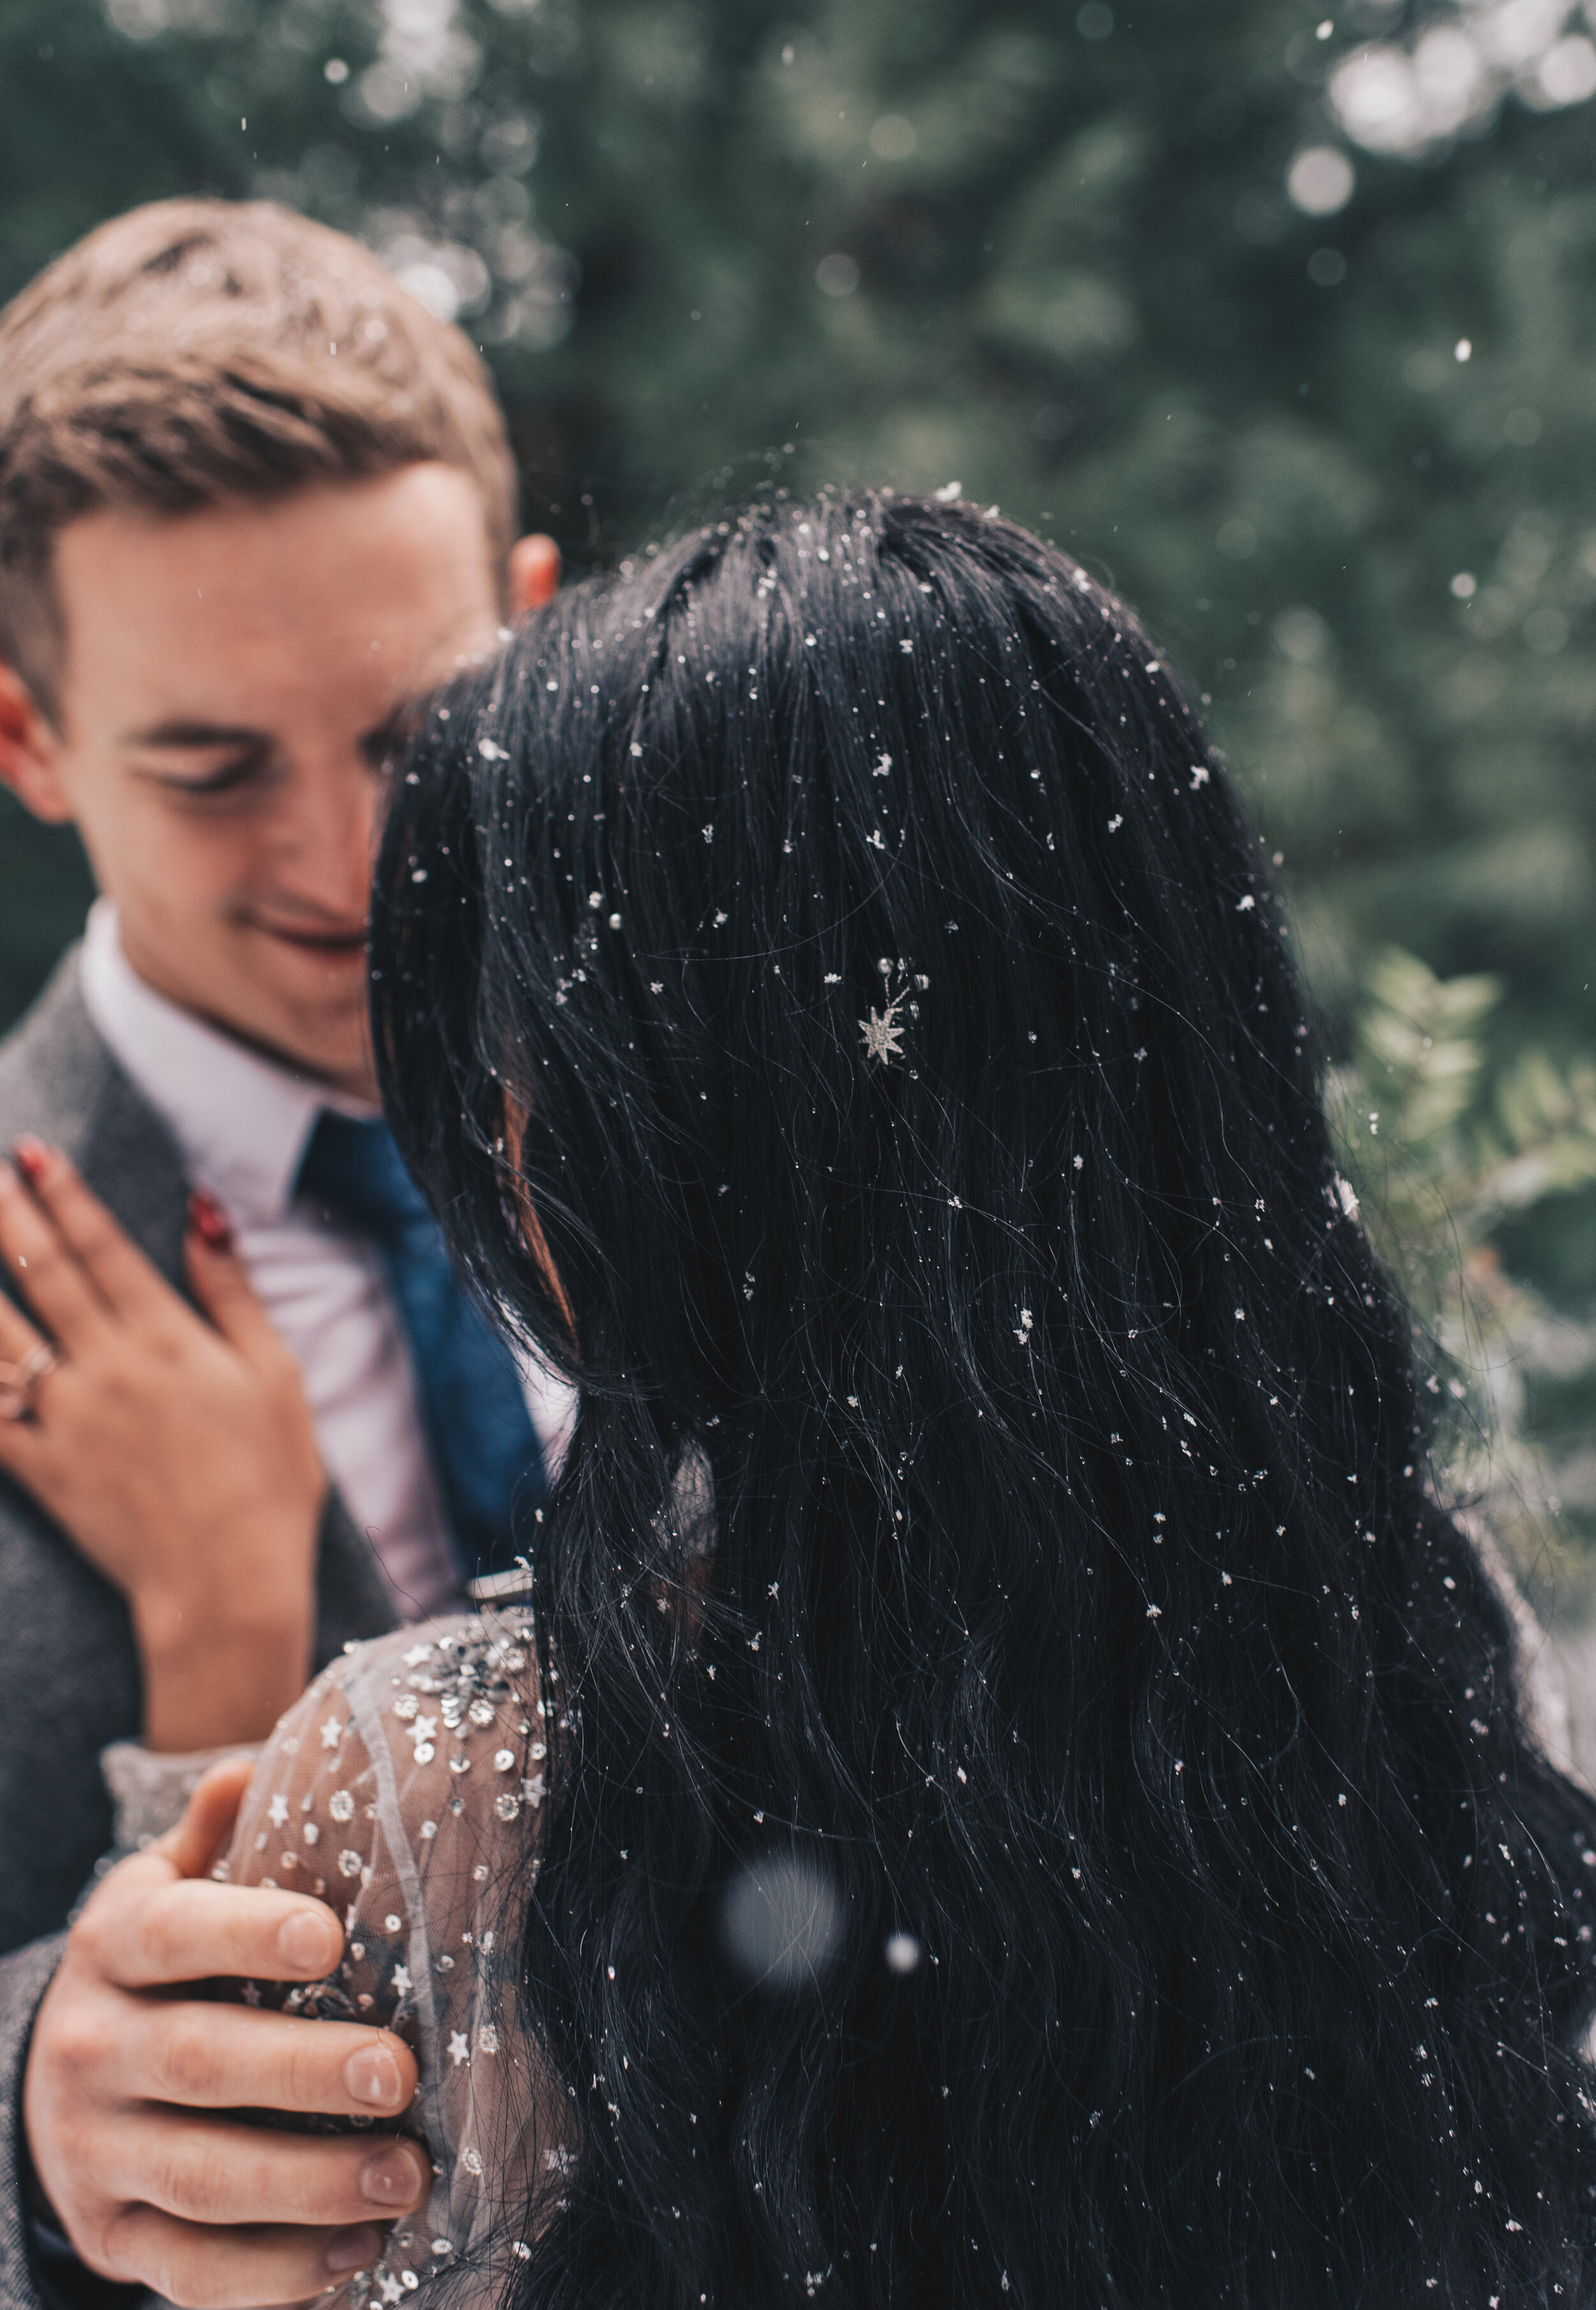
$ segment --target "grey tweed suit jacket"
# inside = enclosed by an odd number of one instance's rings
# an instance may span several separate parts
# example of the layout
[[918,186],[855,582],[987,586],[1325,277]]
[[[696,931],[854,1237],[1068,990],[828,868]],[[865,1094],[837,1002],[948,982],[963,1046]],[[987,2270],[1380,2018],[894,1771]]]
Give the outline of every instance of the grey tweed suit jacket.
[[[0,1476],[0,2310],[38,2310],[38,2293],[20,2200],[22,2074],[33,2018],[59,1955],[59,1935],[70,1908],[110,1842],[111,1814],[97,1759],[106,1743],[137,1734],[142,1716],[139,1670],[125,1602],[24,1494]],[[106,1047],[81,1001],[75,952],[66,958],[29,1015],[0,1046],[0,1153],[28,1131],[61,1147],[142,1248],[178,1288],[187,1184],[171,1136]],[[395,1602],[370,1546],[333,1495],[319,1534],[317,1668],[351,1640],[378,1634],[395,1624]]]

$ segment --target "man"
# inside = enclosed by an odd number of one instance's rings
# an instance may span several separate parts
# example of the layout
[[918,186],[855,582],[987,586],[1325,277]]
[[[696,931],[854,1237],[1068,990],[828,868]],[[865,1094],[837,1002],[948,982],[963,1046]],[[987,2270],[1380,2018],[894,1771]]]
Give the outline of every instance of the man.
[[[504,614],[547,597],[559,567],[548,540],[513,541],[514,464],[488,378],[465,339],[423,311],[359,245],[272,207],[169,202],[113,221],[56,263],[0,317],[0,777],[39,817],[77,824],[101,892],[85,939],[0,1053],[0,1146],[16,1151],[0,1192],[0,2040],[14,2084],[0,2115],[16,2131],[21,2062],[67,1911],[111,1837],[100,1752],[131,1737],[192,1758],[256,1736],[341,1643],[425,1611],[510,1555],[510,1498],[533,1498],[569,1407],[534,1371],[518,1372],[458,1290],[379,1120],[365,1025],[363,921],[382,758],[407,699],[494,645]],[[68,1960],[36,2034],[25,2090],[34,2158],[53,2204],[0,2229],[0,2301],[84,2281],[50,2215],[101,2274],[164,2286],[192,2271],[199,2298],[269,2299],[194,2254],[183,2190],[153,2174],[166,2106],[399,2107],[407,2057],[390,2041],[319,2048],[313,2100],[302,2048],[269,2079],[258,2029],[254,2067],[174,2088],[172,2002],[138,1991],[235,1967],[180,1900],[128,1976],[136,1933]],[[335,2225],[405,2201],[405,2186],[337,2196],[350,2149],[277,2138],[279,2167],[317,2178],[291,2199],[297,2219]],[[83,2131],[89,2044],[121,2066],[100,2102],[144,2113],[115,2154]],[[325,1925],[299,1901],[274,1964],[292,1969]],[[202,2158],[216,2179],[226,2159],[213,2128]]]

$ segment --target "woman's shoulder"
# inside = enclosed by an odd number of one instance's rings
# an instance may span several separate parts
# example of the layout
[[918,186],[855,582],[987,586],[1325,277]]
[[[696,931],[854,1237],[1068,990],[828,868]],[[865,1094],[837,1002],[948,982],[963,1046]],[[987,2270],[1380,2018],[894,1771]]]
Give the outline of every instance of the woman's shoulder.
[[274,1730],[271,1745],[288,1746],[290,1754],[317,1733],[330,1750],[334,1739],[320,1720],[323,1708],[332,1710],[332,1723],[402,1725],[414,1761],[432,1762],[421,1750],[452,1745],[452,1754],[469,1749],[507,1711],[539,1711],[535,1628],[529,1607],[511,1605],[458,1611],[402,1626],[374,1638],[351,1642],[326,1665]]
[[279,1724],[261,1756],[241,1815],[229,1872],[262,1883],[260,1856],[275,1852],[274,1880],[334,1901],[374,1864],[360,1834],[377,1837],[402,1877],[414,1865],[429,1876],[445,1855],[478,1865],[485,1847],[507,1836],[523,1845],[546,1799],[547,1724],[539,1686],[534,1627],[529,1610],[515,1606],[461,1613],[415,1624],[352,1646],[326,1668]]
[[[410,1729],[406,1736],[413,1747],[453,1741],[469,1743],[507,1708],[536,1705],[537,1680],[535,1627],[529,1607],[515,1604],[465,1611],[401,1627],[381,1637],[351,1644],[324,1672],[305,1699],[318,1692],[344,1694],[351,1708],[375,1709]],[[430,1734],[414,1730],[423,1717],[431,1721]]]
[[[540,2188],[558,2183],[560,2104],[519,2020],[514,1990],[525,1907],[538,1873],[548,1748],[532,1615],[514,1606],[433,1620],[354,1646],[330,1665],[279,1725],[256,1767],[225,1869],[236,1881],[299,1890],[329,1902],[344,1927],[344,1952],[334,1975],[309,1984],[244,1984],[243,1998],[307,2016],[366,2021],[395,2030],[415,2048],[421,2083],[403,2125],[428,2143],[437,2181],[423,2218],[396,2226],[374,2280],[386,2306],[453,2270],[471,2268],[484,2302],[503,2291]],[[376,2301],[369,2286],[350,2291],[355,2303]]]
[[545,1794],[546,1715],[540,1686],[533,1619],[525,1605],[463,1613],[419,1624],[356,1647],[334,1673],[334,1682],[369,1751],[387,1751],[403,1811],[412,1816],[417,1799],[431,1790],[452,1816],[490,1814],[500,1824],[515,1822],[525,1810],[540,1811]]

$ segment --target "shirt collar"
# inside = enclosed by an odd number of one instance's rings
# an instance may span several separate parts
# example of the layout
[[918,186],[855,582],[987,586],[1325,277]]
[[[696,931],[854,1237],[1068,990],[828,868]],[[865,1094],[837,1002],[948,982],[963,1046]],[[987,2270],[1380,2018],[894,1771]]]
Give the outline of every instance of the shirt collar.
[[243,1226],[276,1224],[286,1216],[311,1130],[323,1108],[367,1118],[379,1111],[256,1051],[157,993],[133,970],[121,946],[115,905],[102,897],[90,911],[80,961],[80,986],[91,1020],[117,1062],[171,1132],[193,1183],[212,1191],[235,1221]]

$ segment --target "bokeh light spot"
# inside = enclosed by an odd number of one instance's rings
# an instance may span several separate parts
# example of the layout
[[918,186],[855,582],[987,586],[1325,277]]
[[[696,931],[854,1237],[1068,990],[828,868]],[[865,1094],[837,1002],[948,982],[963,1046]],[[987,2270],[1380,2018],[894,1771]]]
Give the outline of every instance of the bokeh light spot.
[[840,1952],[844,1924],[841,1900],[830,1875],[808,1854],[777,1852],[747,1862],[733,1880],[724,1898],[722,1916],[724,1944],[736,1969],[752,1984],[786,1993],[820,1984]]

